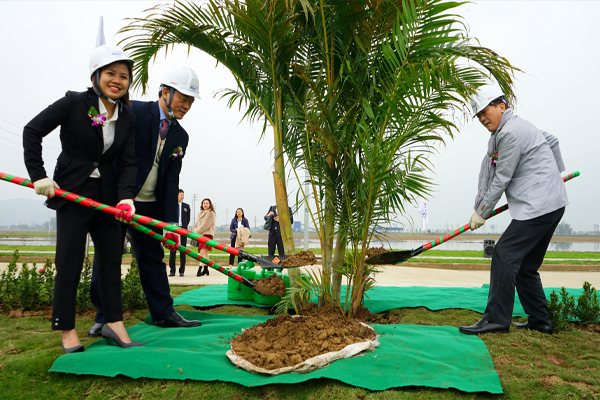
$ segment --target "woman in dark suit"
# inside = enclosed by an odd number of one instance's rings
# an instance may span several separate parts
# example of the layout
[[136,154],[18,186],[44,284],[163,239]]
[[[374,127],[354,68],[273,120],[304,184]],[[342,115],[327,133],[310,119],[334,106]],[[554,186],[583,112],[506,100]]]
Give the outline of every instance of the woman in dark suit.
[[[230,237],[231,241],[231,247],[235,247],[237,235],[238,228],[245,227],[250,230],[249,221],[245,218],[243,209],[239,208],[236,211],[236,216],[232,220],[230,226],[230,230],[232,233]],[[229,269],[232,269],[235,257],[232,253],[229,258]],[[242,258],[238,256],[238,264],[242,262]]]
[[[128,347],[145,343],[131,341],[123,324],[121,297],[121,254],[122,246],[119,222],[109,214],[96,211],[54,196],[54,188],[61,188],[112,206],[116,206],[122,211],[116,216],[122,220],[130,219],[135,211],[132,202],[137,170],[134,151],[134,138],[135,116],[122,106],[129,104],[128,90],[132,80],[132,61],[117,47],[102,45],[94,51],[90,59],[90,74],[93,87],[85,92],[69,92],[30,121],[24,129],[23,138],[25,163],[37,194],[48,196],[47,206],[57,211],[56,274],[52,320],[52,329],[61,331],[61,344],[66,353],[84,351],[75,329],[76,294],[84,258],[86,236],[89,232],[94,242],[96,258],[100,267],[99,276],[100,289],[107,324],[103,328],[103,336],[113,339],[120,347]],[[47,177],[42,156],[42,139],[60,125],[61,150],[52,179]]]

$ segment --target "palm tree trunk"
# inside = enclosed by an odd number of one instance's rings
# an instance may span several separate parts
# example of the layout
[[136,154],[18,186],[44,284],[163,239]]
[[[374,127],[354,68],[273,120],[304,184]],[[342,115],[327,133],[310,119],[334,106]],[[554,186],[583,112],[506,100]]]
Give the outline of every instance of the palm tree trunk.
[[[283,154],[282,119],[282,101],[281,96],[276,96],[276,107],[277,105],[275,125],[273,123],[274,139],[274,153],[275,157],[273,177],[274,177],[274,185],[277,209],[277,213],[280,220],[280,231],[282,238],[284,249],[286,255],[291,255],[295,254],[295,248],[291,226],[291,216],[289,212],[288,198],[285,181],[285,170]],[[300,272],[296,269],[290,269],[289,274],[290,280],[290,284],[293,285],[300,279]],[[275,89],[276,93],[279,89]]]
[[339,272],[335,272],[342,267],[345,260],[345,254],[347,246],[346,237],[345,233],[340,231],[336,236],[336,245],[332,262],[332,291],[333,299],[339,303],[341,300],[341,290],[342,274]]

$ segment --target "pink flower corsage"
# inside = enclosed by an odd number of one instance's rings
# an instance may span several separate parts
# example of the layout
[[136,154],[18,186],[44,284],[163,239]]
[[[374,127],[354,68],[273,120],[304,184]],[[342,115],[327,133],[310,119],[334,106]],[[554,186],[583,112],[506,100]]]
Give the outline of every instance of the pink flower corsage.
[[491,162],[492,165],[495,165],[497,163],[498,159],[498,152],[497,152],[493,154],[490,154]]
[[174,149],[170,156],[171,158],[176,159],[180,157],[183,157],[184,153],[184,152],[181,146],[179,146]]
[[88,114],[88,115],[92,120],[92,126],[104,126],[106,122],[106,117],[102,116],[93,106],[89,109]]

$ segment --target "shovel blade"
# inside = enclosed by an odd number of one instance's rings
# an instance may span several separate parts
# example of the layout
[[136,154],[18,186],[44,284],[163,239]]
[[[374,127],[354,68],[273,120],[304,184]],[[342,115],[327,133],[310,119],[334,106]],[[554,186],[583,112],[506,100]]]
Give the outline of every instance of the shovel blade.
[[398,251],[383,253],[369,257],[365,262],[366,264],[375,265],[379,265],[396,264],[407,260],[412,257],[413,250],[405,250],[401,251]]

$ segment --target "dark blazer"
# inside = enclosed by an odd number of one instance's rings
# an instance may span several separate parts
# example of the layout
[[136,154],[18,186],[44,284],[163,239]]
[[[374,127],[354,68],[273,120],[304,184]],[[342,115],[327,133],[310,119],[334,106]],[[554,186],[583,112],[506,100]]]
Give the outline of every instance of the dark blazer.
[[182,226],[186,229],[188,228],[191,217],[191,210],[189,204],[182,202],[182,213],[181,217],[182,221]]
[[[274,220],[273,219],[269,232],[269,236],[270,236],[280,229],[280,223]],[[278,216],[277,212],[276,205],[270,207],[268,212],[267,213],[264,217],[265,222],[268,218],[268,213],[270,212],[274,212],[274,213],[273,217]],[[289,211],[290,219],[290,223],[293,224],[293,215],[291,207],[288,207]]]
[[[25,127],[23,133],[24,159],[31,180],[35,181],[47,177],[42,156],[42,139],[60,125],[60,137],[62,148],[55,169],[53,179],[62,189],[76,193],[96,167],[100,171],[105,203],[113,206],[122,199],[130,199],[134,197],[136,169],[136,163],[134,151],[135,133],[134,129],[136,120],[135,116],[125,108],[121,109],[116,123],[114,143],[103,155],[103,134],[101,126],[93,126],[88,112],[92,106],[99,112],[99,97],[93,91],[81,92],[68,91],[66,95],[34,117]],[[57,197],[47,200],[46,204],[49,208],[57,209],[66,204],[65,200]]]
[[[177,147],[181,147],[185,155],[189,139],[188,135],[178,122],[174,121],[169,128],[159,164],[156,191],[156,198],[160,212],[160,219],[165,222],[173,222],[178,221],[177,212],[179,185],[179,176],[182,166],[182,156],[175,158],[171,155]],[[156,153],[159,134],[160,114],[158,102],[148,102],[132,101],[131,110],[137,117],[135,141],[135,152],[138,168],[135,195],[139,192],[151,171]]]
[[[230,226],[230,230],[232,233],[229,239],[233,239],[237,236],[233,233],[237,233],[238,224],[238,220],[237,216],[232,219]],[[243,217],[242,222],[243,226],[249,229],[250,229],[249,222],[247,218]]]

